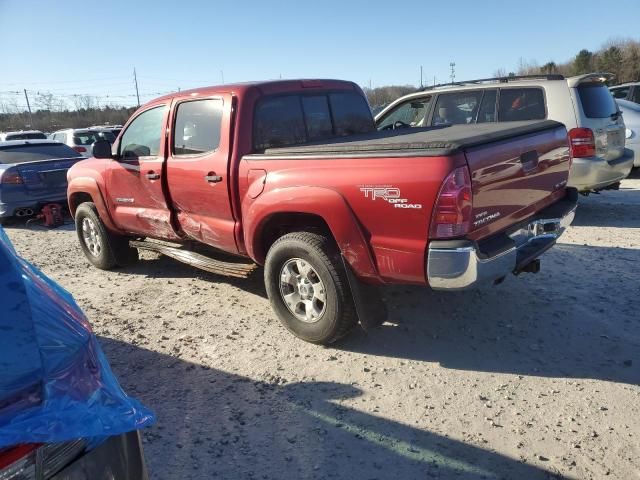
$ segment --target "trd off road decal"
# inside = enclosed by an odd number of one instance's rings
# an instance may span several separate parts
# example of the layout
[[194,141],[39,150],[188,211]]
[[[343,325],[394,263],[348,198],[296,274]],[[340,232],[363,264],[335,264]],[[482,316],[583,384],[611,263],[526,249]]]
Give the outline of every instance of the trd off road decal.
[[369,198],[374,201],[381,200],[393,205],[394,208],[417,209],[421,209],[423,204],[409,203],[408,199],[402,197],[400,188],[394,187],[390,185],[359,185],[360,191],[364,193],[365,198]]

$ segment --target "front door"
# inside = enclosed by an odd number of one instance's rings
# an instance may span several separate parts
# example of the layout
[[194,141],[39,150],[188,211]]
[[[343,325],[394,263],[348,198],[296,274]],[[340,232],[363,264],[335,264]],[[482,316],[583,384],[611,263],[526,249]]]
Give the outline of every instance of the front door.
[[167,182],[169,194],[182,232],[191,238],[226,251],[237,252],[234,233],[235,223],[231,208],[228,163],[229,165],[231,111],[231,95],[218,95],[208,98],[179,100],[172,107],[172,119],[169,137],[169,151],[167,155]]
[[158,105],[150,108],[140,113],[126,126],[118,144],[116,157],[110,164],[107,177],[107,195],[110,209],[118,226],[129,233],[170,240],[178,238],[172,228],[170,221],[170,212],[167,206],[162,187],[163,166],[165,157],[165,135],[169,105]]

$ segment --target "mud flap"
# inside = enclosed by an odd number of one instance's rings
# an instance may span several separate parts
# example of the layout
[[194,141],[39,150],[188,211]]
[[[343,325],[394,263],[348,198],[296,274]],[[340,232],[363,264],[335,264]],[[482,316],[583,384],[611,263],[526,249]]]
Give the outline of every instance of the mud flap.
[[387,307],[383,300],[378,287],[361,282],[355,275],[343,256],[341,256],[347,276],[358,318],[361,326],[365,332],[382,325],[387,318]]

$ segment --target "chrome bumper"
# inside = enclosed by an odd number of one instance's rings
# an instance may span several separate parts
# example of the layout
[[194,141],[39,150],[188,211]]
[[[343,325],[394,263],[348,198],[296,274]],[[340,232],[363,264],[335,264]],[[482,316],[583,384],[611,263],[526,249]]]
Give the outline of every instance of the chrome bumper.
[[573,159],[568,182],[568,186],[576,188],[580,191],[598,190],[620,181],[628,176],[634,164],[634,151],[628,148],[626,148],[623,156],[615,160],[607,161],[602,158],[598,157],[577,158]]
[[517,273],[551,247],[573,221],[576,207],[574,203],[562,216],[551,218],[537,218],[524,226],[507,234],[506,247],[497,253],[490,255],[484,254],[476,243],[469,241],[445,241],[431,242],[428,251],[426,271],[429,285],[433,290],[461,290],[496,281],[511,273]]

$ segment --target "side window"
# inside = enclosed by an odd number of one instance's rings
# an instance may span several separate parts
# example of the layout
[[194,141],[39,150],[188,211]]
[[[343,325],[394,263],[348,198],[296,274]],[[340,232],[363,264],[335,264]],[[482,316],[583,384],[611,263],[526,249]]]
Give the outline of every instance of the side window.
[[308,96],[302,97],[302,102],[307,131],[308,140],[312,141],[323,138],[330,137],[333,133],[333,129],[327,97],[325,94],[320,96]]
[[377,127],[380,130],[391,128],[398,122],[413,127],[417,127],[426,126],[427,119],[431,97],[420,98],[407,101],[398,105],[386,115],[380,122]]
[[173,133],[173,155],[189,155],[205,153],[217,149],[220,142],[223,102],[219,99],[205,99],[180,103],[177,108]]
[[63,143],[66,143],[66,133],[61,132],[56,134],[55,139],[56,140]]
[[496,121],[496,104],[497,90],[486,90],[484,94],[480,108],[478,112],[477,123],[490,123]]
[[632,97],[631,95],[630,101],[640,104],[640,85],[638,85],[634,87]]
[[482,91],[460,91],[460,92],[441,94],[438,96],[432,121],[432,125],[442,125],[465,124],[474,123],[477,115],[480,102],[482,95]]
[[500,95],[498,109],[498,121],[514,121],[537,120],[546,118],[546,113],[544,95],[541,88],[504,88],[500,90]]
[[133,159],[145,156],[157,156],[160,150],[160,146],[163,129],[162,122],[167,106],[159,106],[146,111],[137,116],[127,128],[121,138],[120,147],[120,157],[124,159]]
[[614,98],[619,99],[626,99],[628,95],[630,88],[631,87],[620,87],[618,88],[614,88],[610,89]]
[[280,147],[302,143],[306,141],[305,125],[299,96],[292,95],[265,99],[256,108],[254,120],[254,150],[261,151],[273,147]]
[[328,95],[333,116],[335,135],[340,136],[370,132],[375,130],[375,127],[370,109],[364,97],[354,93],[333,93]]

